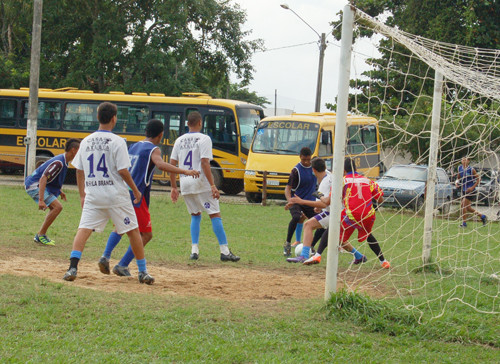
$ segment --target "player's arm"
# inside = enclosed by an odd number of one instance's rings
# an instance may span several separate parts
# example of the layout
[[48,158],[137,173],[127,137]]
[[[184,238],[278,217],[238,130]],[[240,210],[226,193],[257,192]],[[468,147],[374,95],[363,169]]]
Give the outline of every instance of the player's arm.
[[[177,188],[177,180],[176,182],[177,173],[173,172],[169,172],[170,179],[171,185],[171,199],[173,203],[177,202],[179,196],[179,192]],[[169,164],[173,166],[171,167],[176,167],[176,166],[178,162],[177,160],[171,158]]]
[[475,188],[479,185],[481,178],[479,174],[478,174],[474,168],[472,168],[472,173],[475,179],[475,184],[468,189],[467,188],[467,193],[473,192]]
[[195,178],[199,178],[199,171],[193,170],[182,169],[175,166],[169,163],[166,163],[162,158],[160,150],[158,148],[153,151],[151,158],[156,167],[165,172],[180,174],[191,176]]
[[39,190],[39,200],[38,202],[39,210],[46,210],[47,208],[47,206],[44,201],[44,195],[47,182],[47,177],[44,173],[40,179],[38,184]]
[[85,197],[85,177],[84,170],[78,169],[76,171],[76,177],[79,194],[80,195],[81,207],[83,208]]
[[213,198],[218,199],[220,198],[220,193],[214,183],[213,176],[211,172],[211,170],[209,158],[201,158],[201,167],[211,187],[211,190]]
[[142,195],[140,191],[138,189],[128,169],[124,169],[118,170],[118,172],[127,185],[130,187],[133,193],[135,198],[133,202],[135,204],[139,203],[141,199]]
[[310,201],[312,200],[304,200],[299,197],[295,196],[293,197],[292,197],[288,200],[290,205],[295,204],[297,204],[309,206],[321,209],[322,209],[328,206],[322,201],[320,200]]

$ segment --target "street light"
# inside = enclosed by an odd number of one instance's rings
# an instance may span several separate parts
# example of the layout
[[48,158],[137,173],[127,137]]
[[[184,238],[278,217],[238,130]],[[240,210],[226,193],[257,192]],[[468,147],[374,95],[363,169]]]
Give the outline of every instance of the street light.
[[319,59],[318,73],[316,95],[315,108],[315,112],[320,112],[321,99],[322,83],[323,69],[324,53],[327,46],[325,41],[326,37],[325,33],[321,33],[321,35],[308,23],[286,4],[279,5],[284,9],[292,11],[295,15],[311,29],[315,32],[315,34],[319,37],[320,43],[319,50],[320,48]]

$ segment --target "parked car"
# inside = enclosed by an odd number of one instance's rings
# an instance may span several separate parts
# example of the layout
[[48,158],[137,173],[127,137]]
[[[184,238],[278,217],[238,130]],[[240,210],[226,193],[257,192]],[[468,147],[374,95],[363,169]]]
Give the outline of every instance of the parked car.
[[[396,165],[391,167],[377,182],[384,192],[384,200],[381,206],[407,207],[417,211],[421,209],[425,201],[426,186],[428,166],[410,164],[412,165]],[[452,188],[447,174],[443,168],[437,168],[437,182],[435,188],[435,201],[434,206],[440,209],[444,215],[449,213],[452,197]]]
[[493,169],[489,168],[481,168],[475,167],[476,171],[480,176],[481,178],[479,186],[476,187],[478,195],[477,198],[478,203],[483,203],[487,206],[494,205],[498,197],[498,191],[500,184],[500,179],[499,172]]

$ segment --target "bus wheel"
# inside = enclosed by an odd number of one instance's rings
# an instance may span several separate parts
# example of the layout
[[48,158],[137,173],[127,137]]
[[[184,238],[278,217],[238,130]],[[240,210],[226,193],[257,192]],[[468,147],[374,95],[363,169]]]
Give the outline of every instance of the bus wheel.
[[211,166],[211,170],[213,177],[214,181],[214,185],[220,190],[222,189],[223,180],[222,173],[221,169],[213,166]]
[[246,198],[249,203],[261,203],[262,201],[262,195],[259,193],[252,193],[246,192],[245,194]]
[[159,185],[164,186],[170,186],[170,181],[168,180],[155,180]]
[[225,194],[232,195],[236,195],[242,191],[243,189],[243,181],[240,179],[224,179],[222,186],[222,190],[223,190]]
[[46,154],[38,154],[40,155],[36,155],[35,164],[35,169],[39,167],[44,163],[49,160],[53,156]]

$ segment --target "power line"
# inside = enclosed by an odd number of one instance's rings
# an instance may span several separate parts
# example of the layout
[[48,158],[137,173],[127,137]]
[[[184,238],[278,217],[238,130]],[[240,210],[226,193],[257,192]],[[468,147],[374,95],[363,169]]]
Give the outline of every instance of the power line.
[[280,47],[275,48],[267,49],[260,51],[254,52],[257,53],[262,53],[270,51],[272,51],[289,48],[297,47],[305,45],[315,44],[318,42],[316,41],[312,42],[310,42],[293,45]]

